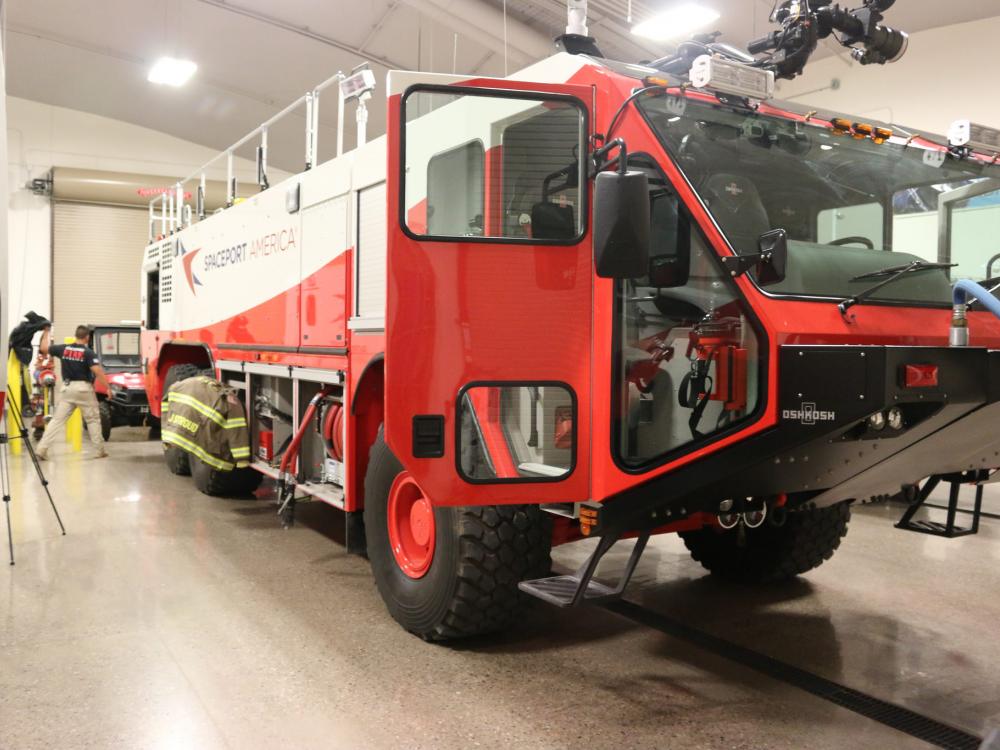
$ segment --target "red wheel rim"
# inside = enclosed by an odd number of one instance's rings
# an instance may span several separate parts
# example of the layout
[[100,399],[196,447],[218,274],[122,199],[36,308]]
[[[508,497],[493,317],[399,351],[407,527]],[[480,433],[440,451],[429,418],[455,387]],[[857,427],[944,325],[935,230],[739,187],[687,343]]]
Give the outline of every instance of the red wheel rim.
[[427,572],[433,560],[436,532],[433,508],[417,484],[405,470],[396,477],[390,489],[387,511],[388,533],[390,545],[394,557],[401,570],[410,578],[419,579]]

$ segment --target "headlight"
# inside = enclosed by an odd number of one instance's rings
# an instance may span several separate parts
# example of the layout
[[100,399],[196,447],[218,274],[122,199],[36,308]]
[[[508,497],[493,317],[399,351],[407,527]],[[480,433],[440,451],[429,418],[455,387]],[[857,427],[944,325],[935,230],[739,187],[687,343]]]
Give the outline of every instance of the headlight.
[[902,411],[897,407],[893,407],[888,411],[887,420],[888,425],[891,429],[896,430],[902,429],[904,425]]

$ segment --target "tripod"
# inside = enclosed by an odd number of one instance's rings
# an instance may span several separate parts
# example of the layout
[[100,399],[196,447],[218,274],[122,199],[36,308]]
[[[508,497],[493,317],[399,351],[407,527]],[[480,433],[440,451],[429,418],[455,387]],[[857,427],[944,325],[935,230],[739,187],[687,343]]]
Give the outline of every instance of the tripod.
[[31,459],[33,466],[63,535],[66,531],[49,488],[49,483],[42,470],[39,459],[31,442],[20,410],[8,392],[0,394],[0,417],[2,417],[4,396],[8,396],[7,403],[19,434],[8,437],[5,419],[0,422],[0,485],[7,523],[10,566],[15,564],[10,512],[11,492],[11,481],[7,447],[11,440],[22,440]]

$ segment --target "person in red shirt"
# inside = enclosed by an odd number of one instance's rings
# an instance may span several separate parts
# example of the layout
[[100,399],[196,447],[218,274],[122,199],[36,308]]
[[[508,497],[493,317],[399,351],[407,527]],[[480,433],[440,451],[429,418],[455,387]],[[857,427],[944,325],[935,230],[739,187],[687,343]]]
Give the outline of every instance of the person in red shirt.
[[99,408],[93,384],[95,380],[103,384],[110,394],[110,384],[96,354],[88,345],[90,328],[80,325],[75,332],[75,342],[67,345],[58,344],[54,345],[50,342],[51,326],[44,327],[38,351],[43,355],[50,355],[60,359],[63,383],[52,419],[46,428],[43,436],[36,449],[38,459],[47,460],[49,447],[63,431],[66,423],[76,409],[80,409],[95,450],[93,458],[102,458],[107,456],[102,435]]

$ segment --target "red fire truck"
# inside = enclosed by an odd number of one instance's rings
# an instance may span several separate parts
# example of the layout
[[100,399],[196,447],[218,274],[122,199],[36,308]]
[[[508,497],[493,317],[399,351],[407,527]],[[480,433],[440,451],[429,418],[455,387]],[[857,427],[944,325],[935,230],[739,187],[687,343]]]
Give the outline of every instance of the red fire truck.
[[[318,90],[307,95],[307,170],[268,186],[265,124],[259,132],[259,195],[236,203],[235,178],[227,180],[231,208],[203,217],[203,176],[193,206],[184,205],[184,183],[150,207],[152,229],[142,274],[143,350],[150,407],[154,414],[169,383],[207,369],[241,393],[249,419],[255,472],[277,479],[284,499],[310,496],[345,512],[348,550],[366,553],[388,610],[406,629],[432,640],[490,631],[510,623],[525,593],[565,606],[620,595],[649,535],[679,531],[694,557],[715,573],[747,581],[777,580],[807,571],[831,556],[847,528],[851,502],[903,491],[919,502],[932,482],[981,480],[1000,465],[995,426],[1000,400],[1000,320],[973,305],[953,307],[952,279],[988,276],[982,230],[1000,214],[1000,170],[993,155],[926,136],[768,100],[776,69],[701,39],[693,60],[677,56],[644,67],[601,59],[591,39],[570,34],[562,52],[505,80],[391,71],[388,77],[388,133],[330,161],[314,163]],[[573,575],[549,576],[550,547],[585,537],[600,538],[586,566]],[[637,537],[629,563],[616,588],[593,580],[595,567],[614,542]],[[342,101],[370,96],[372,77],[337,77]],[[952,315],[971,330],[972,346],[948,346]],[[756,46],[788,44],[788,32]],[[876,42],[854,42],[868,54]]]

